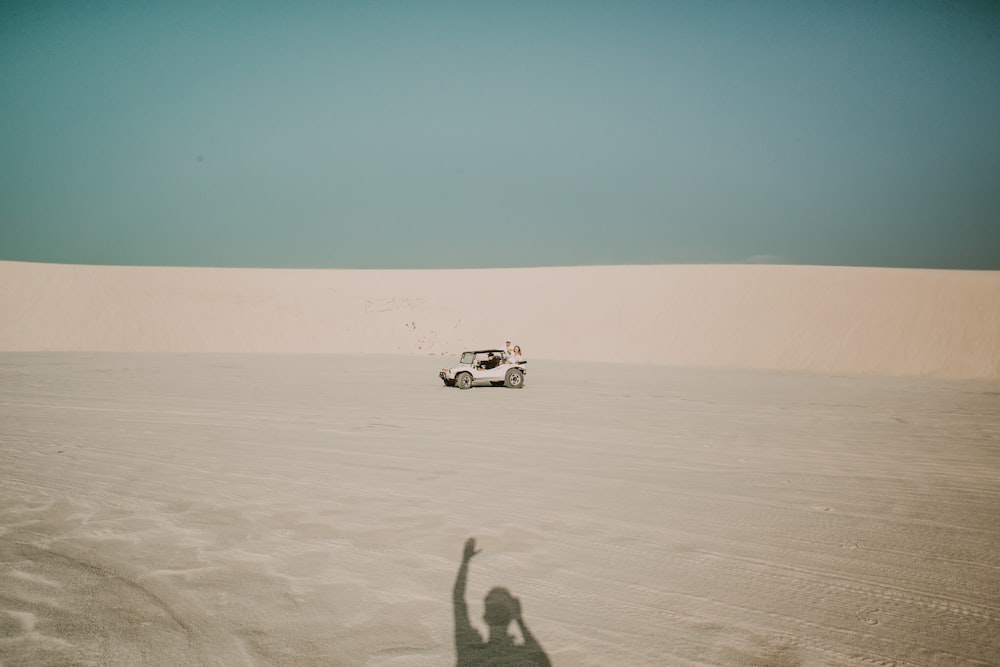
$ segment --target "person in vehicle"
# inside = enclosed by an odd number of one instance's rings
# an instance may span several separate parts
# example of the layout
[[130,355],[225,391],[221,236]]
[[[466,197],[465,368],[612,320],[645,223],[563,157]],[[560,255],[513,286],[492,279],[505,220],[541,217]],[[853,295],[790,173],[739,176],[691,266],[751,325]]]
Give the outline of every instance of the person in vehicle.
[[518,364],[523,362],[523,357],[519,345],[515,345],[511,354],[508,359],[509,363]]
[[502,359],[493,352],[489,352],[487,358],[482,360],[478,365],[479,370],[489,370],[499,366]]

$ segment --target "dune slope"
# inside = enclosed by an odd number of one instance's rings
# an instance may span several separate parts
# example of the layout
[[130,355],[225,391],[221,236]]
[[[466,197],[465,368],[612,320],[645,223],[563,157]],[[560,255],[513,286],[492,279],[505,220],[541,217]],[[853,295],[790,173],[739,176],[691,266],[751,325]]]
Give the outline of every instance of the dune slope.
[[750,368],[844,374],[912,375],[989,379],[1000,378],[1000,272],[981,272],[797,266],[720,265],[619,266],[468,270],[289,270],[87,266],[0,262],[0,351],[297,352],[452,354],[471,347],[500,345],[508,337],[523,346],[527,357],[678,366]]

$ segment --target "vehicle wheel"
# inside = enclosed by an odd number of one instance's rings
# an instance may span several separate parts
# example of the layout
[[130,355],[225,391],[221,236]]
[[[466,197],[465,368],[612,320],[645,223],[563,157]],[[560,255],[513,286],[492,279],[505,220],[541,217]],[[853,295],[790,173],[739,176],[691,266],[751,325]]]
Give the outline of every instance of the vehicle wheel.
[[450,387],[454,387],[456,382],[455,380],[442,379],[445,386]]
[[519,388],[523,387],[524,379],[522,372],[518,369],[514,368],[507,371],[504,382],[506,387],[513,388]]
[[468,389],[472,386],[472,376],[468,373],[462,373],[457,376],[456,380],[456,384],[459,388],[463,390]]

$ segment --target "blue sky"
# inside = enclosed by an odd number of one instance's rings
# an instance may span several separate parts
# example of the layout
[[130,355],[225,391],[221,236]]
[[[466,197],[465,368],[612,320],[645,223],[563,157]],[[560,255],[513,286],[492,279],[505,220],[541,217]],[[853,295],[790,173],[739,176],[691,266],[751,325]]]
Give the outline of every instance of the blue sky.
[[0,259],[105,264],[379,268],[430,268],[644,263],[773,261],[786,263],[1000,269],[1000,3],[982,2],[349,2],[5,2],[0,5]]

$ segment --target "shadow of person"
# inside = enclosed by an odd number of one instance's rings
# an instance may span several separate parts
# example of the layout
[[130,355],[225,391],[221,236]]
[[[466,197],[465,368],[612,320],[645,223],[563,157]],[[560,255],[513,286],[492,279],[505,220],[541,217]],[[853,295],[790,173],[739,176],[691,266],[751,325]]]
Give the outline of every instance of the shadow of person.
[[[474,538],[469,538],[465,544],[462,562],[454,585],[453,596],[457,667],[495,666],[500,667],[550,667],[550,661],[522,618],[520,601],[504,588],[494,588],[486,595],[484,619],[489,627],[489,638],[484,642],[480,632],[471,625],[465,598],[465,592],[469,560],[478,553]],[[507,630],[511,622],[516,623],[523,638],[523,644],[517,644]]]

